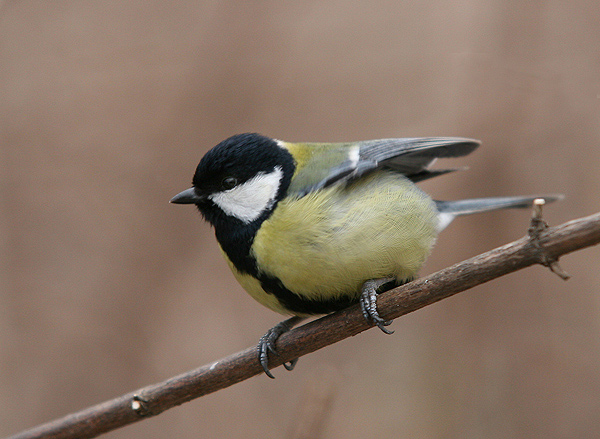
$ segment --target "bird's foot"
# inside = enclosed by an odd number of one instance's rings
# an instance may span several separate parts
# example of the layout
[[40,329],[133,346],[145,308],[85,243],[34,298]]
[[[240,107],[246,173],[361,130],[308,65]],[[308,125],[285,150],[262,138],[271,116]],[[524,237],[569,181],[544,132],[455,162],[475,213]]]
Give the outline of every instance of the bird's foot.
[[[268,365],[268,356],[269,352],[277,356],[278,354],[275,348],[275,344],[278,338],[283,334],[291,330],[296,324],[300,322],[303,318],[295,316],[279,323],[269,330],[266,334],[261,337],[257,348],[258,352],[259,361],[266,375],[271,378],[275,378],[270,371]],[[292,371],[298,360],[297,358],[287,363],[283,363],[283,365],[287,370]]]
[[385,320],[380,317],[378,312],[376,303],[377,299],[378,291],[381,287],[388,287],[387,289],[396,285],[396,278],[382,278],[380,279],[372,279],[365,282],[362,288],[360,300],[360,304],[363,315],[368,322],[372,322],[386,334],[393,334],[394,331],[386,328],[388,326],[394,321],[390,320]]

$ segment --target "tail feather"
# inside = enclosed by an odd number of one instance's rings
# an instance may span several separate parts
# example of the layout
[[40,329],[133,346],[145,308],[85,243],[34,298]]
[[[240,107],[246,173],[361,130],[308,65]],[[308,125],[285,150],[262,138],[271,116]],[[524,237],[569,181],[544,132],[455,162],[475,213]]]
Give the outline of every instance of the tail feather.
[[553,202],[564,198],[563,195],[557,194],[552,195],[534,196],[495,197],[459,200],[453,201],[435,201],[439,214],[439,221],[438,230],[441,231],[449,225],[455,217],[470,214],[509,208],[526,208],[532,206],[534,200],[538,198],[542,198],[547,202]]

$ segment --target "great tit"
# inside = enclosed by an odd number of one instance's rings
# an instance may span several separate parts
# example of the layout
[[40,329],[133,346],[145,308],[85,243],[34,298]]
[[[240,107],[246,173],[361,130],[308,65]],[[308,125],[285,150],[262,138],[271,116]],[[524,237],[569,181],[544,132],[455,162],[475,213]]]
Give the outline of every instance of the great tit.
[[446,137],[385,139],[343,143],[290,143],[254,133],[233,135],[211,149],[200,161],[193,178],[193,186],[172,198],[170,203],[193,204],[213,227],[222,252],[234,275],[247,292],[262,305],[280,313],[294,316],[271,329],[261,339],[258,346],[259,360],[266,374],[273,377],[268,368],[268,352],[275,353],[275,339],[305,317],[330,313],[360,302],[365,317],[385,332],[392,333],[385,327],[392,322],[383,320],[377,312],[376,297],[379,292],[412,280],[430,252],[437,236],[456,216],[505,208],[529,207],[536,197],[505,197],[435,202],[414,183],[455,170],[428,168],[436,159],[465,156],[480,145],[473,139]]

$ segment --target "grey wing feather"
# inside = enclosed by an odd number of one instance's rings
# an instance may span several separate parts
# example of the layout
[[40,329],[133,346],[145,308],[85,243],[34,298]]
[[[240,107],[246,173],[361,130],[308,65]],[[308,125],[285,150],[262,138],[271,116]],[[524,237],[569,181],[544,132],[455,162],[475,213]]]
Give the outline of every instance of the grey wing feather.
[[323,148],[323,154],[317,154],[296,175],[289,190],[299,196],[303,196],[309,193],[334,184],[353,180],[377,168],[388,168],[405,175],[414,182],[420,181],[450,172],[457,169],[441,169],[431,170],[427,169],[437,158],[458,157],[466,155],[479,146],[479,142],[471,139],[447,137],[433,137],[429,138],[394,138],[335,144],[306,144],[316,148]]
[[480,145],[479,141],[471,139],[448,137],[433,137],[429,138],[414,138],[384,139],[360,142],[360,160],[376,163],[376,167],[388,167],[410,178],[414,176],[416,181],[419,181],[451,171],[451,170],[430,171],[426,169],[438,158],[447,158],[464,156],[470,153]]

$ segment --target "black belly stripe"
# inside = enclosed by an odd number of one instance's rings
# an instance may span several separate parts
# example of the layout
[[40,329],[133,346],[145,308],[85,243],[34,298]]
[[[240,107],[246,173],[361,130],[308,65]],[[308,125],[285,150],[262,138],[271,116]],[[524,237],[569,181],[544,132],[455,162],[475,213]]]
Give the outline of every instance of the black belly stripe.
[[[344,309],[359,302],[359,293],[356,297],[342,296],[324,300],[310,299],[304,298],[288,290],[278,278],[263,275],[258,278],[263,289],[269,294],[273,294],[286,309],[293,313],[313,315],[327,314]],[[379,292],[383,292],[405,283],[410,282],[411,278],[401,283],[395,282],[390,282],[381,286]]]
[[313,315],[328,314],[346,308],[351,305],[358,302],[358,297],[354,298],[347,297],[337,297],[330,299],[324,300],[306,299],[292,292],[284,286],[282,282],[277,278],[263,275],[259,277],[262,288],[268,293],[274,295],[283,306],[289,311],[293,313]]

